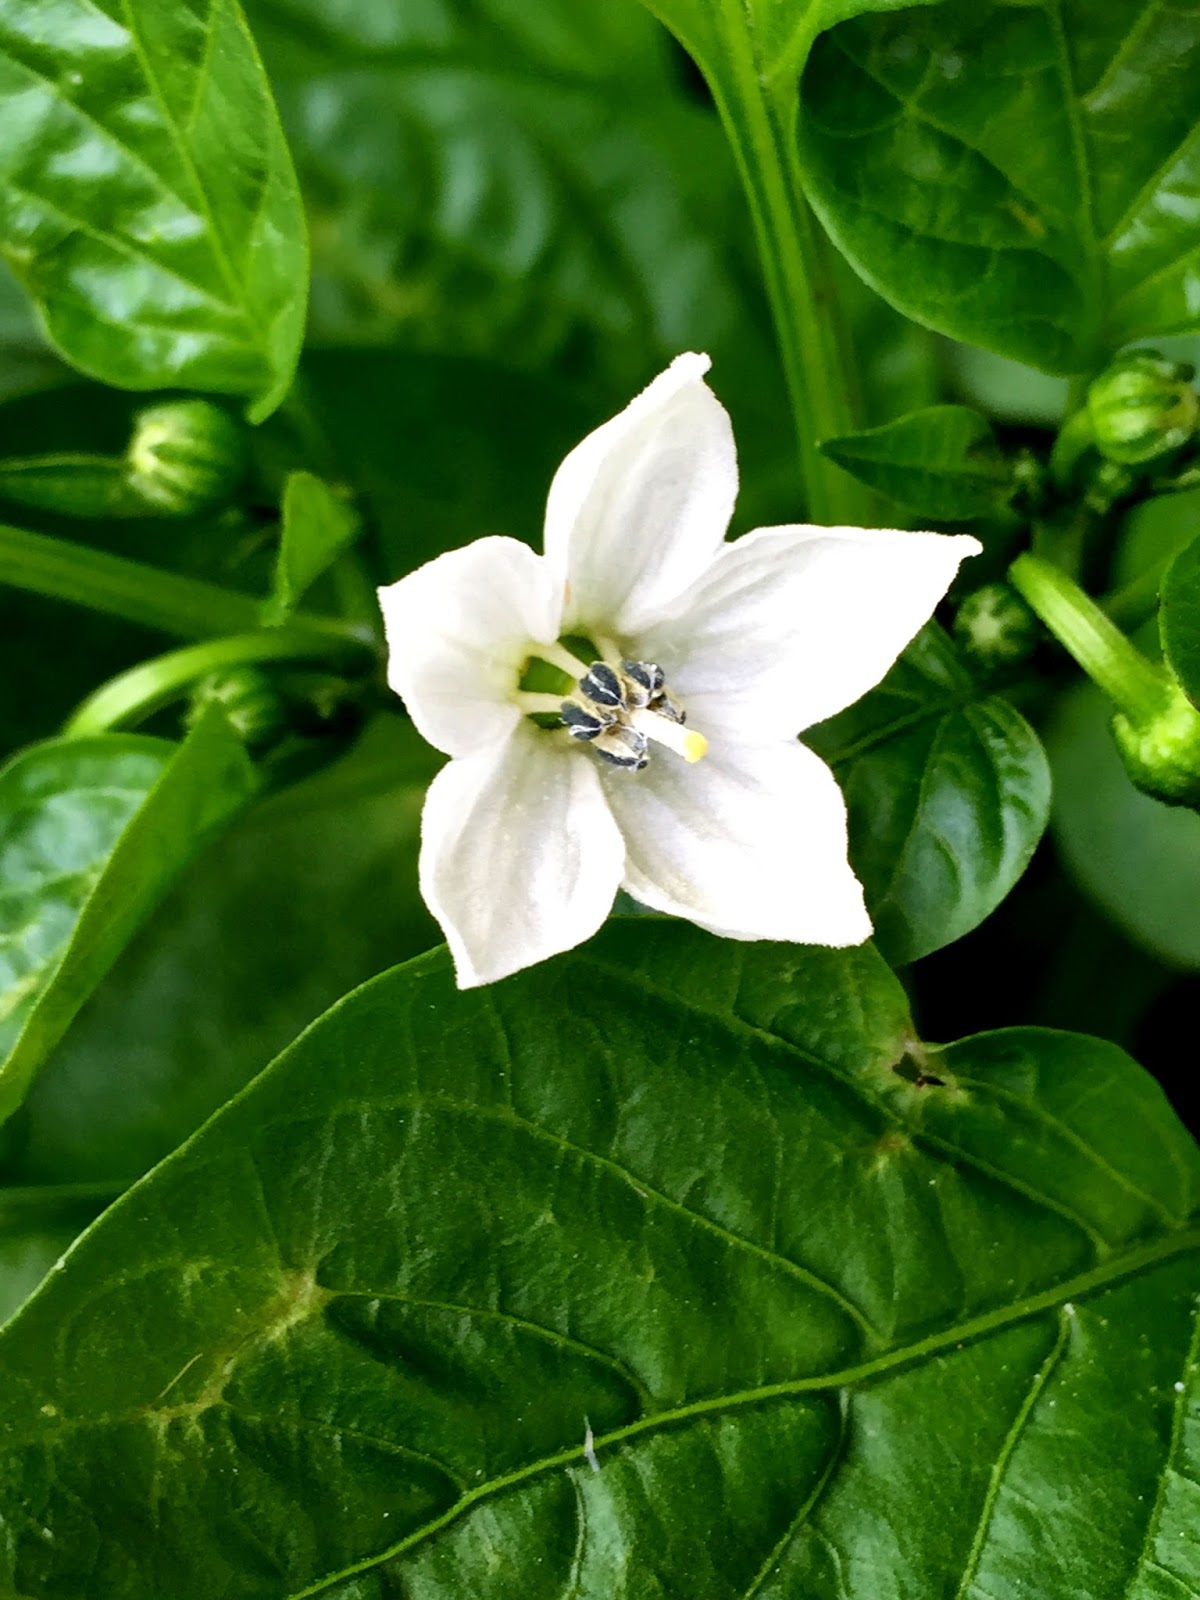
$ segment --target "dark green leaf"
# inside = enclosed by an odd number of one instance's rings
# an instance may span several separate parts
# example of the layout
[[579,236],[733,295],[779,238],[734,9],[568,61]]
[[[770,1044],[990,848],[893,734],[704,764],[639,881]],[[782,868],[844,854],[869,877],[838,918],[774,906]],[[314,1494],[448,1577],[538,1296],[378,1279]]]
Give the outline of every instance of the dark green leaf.
[[312,473],[301,471],[290,474],[285,485],[282,506],[281,540],[274,575],[272,594],[264,612],[264,620],[272,625],[283,622],[311,586],[358,536],[362,524],[354,506]]
[[54,1188],[0,1189],[0,1323],[4,1322],[28,1298],[69,1246],[108,1201],[116,1198],[121,1189],[105,1184]]
[[794,476],[794,450],[737,174],[716,117],[686,92],[661,31],[633,0],[581,6],[577,0],[444,0],[435,7],[357,1],[334,8],[319,0],[253,0],[250,9],[278,95],[308,203],[314,255],[312,328],[323,341],[405,345],[587,380],[587,404],[620,406],[677,352],[692,347],[712,354],[716,385],[738,420],[751,459],[782,456]]
[[1176,967],[1200,969],[1200,815],[1182,806],[1166,806],[1132,787],[1107,726],[1113,709],[1097,689],[1082,684],[1062,699],[1046,739],[1054,780],[1053,837],[1071,876],[1095,903],[1134,940]]
[[1041,744],[1023,717],[1000,695],[988,693],[975,683],[942,631],[933,624],[908,649],[876,690],[805,738],[835,768],[849,807],[852,863],[865,888],[879,944],[894,965],[913,961],[967,934],[995,909],[1021,876],[1045,828],[1050,806],[1050,778]]
[[875,954],[727,944],[682,927],[632,921],[610,927],[590,949],[492,989],[456,994],[443,952],[389,975],[340,1006],[186,1147],[108,1212],[3,1335],[0,1587],[31,1600],[280,1600],[321,1593],[342,1600],[561,1600],[562,1595],[808,1600],[984,1594],[1035,1600],[1194,1592],[1200,1579],[1193,1507],[1200,1470],[1195,1433],[1200,1157],[1153,1082],[1111,1044],[1021,1028],[930,1051],[914,1044],[902,992]]
[[1200,704],[1200,539],[1196,539],[1176,555],[1167,571],[1161,592],[1160,625],[1163,648],[1168,663],[1183,689],[1193,702]]
[[441,759],[403,720],[388,715],[373,723],[354,750],[331,767],[248,810],[182,876],[81,1012],[41,1074],[20,1114],[7,1125],[13,1147],[2,1169],[6,1182],[20,1185],[130,1179],[165,1156],[341,994],[395,963],[430,947],[439,934],[418,893],[416,855],[423,792]]
[[1129,340],[1196,328],[1200,314],[1193,281],[1200,250],[1200,209],[1193,197],[1200,174],[1200,102],[1194,88],[1200,65],[1200,15],[1193,10],[1125,0],[1099,7],[1090,0],[951,0],[947,4],[849,21],[817,40],[801,82],[800,154],[809,195],[836,242],[868,281],[904,312],[942,331],[1051,371],[1080,371]]
[[22,0],[0,2],[0,114],[4,131],[0,170],[0,250],[37,305],[53,341],[72,365],[111,384],[139,390],[174,385],[248,396],[255,420],[272,411],[290,384],[303,331],[307,281],[306,243],[298,190],[268,85],[236,0],[62,0],[50,11]]
[[930,406],[874,429],[821,442],[822,452],[862,481],[933,521],[967,520],[991,514],[1006,503],[1014,488],[1008,464],[985,417],[966,407],[951,405]]
[[182,745],[130,735],[107,735],[48,743],[17,757],[0,776],[0,1120],[16,1108],[45,1058],[132,935],[180,871],[257,788],[254,770],[218,708],[201,718]]

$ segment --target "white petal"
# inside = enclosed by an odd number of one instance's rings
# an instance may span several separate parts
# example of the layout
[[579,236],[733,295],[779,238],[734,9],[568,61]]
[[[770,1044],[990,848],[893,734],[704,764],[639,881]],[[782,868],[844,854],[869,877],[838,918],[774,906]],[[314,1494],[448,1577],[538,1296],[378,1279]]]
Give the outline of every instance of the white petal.
[[594,761],[584,751],[524,722],[499,746],[448,763],[431,784],[423,810],[420,873],[421,893],[443,929],[454,959],[459,987],[468,988],[491,982],[581,943],[597,930],[609,912],[621,878],[625,847],[604,798]]
[[391,586],[378,590],[389,650],[388,683],[402,697],[418,731],[430,743],[451,756],[464,755],[506,736],[522,716],[511,698],[531,641],[550,642],[558,639],[562,588],[543,559],[514,538],[488,537],[437,558]]
[[723,540],[737,492],[736,454],[729,417],[702,379],[710,364],[707,355],[682,354],[618,415],[584,439],[560,465],[549,492],[545,531],[545,555],[570,586],[566,621],[617,634],[637,626],[642,618],[667,604],[704,571]]
[[848,864],[845,805],[834,778],[820,759],[793,739],[762,744],[716,746],[697,765],[689,765],[667,752],[653,751],[650,766],[641,774],[615,772],[602,779],[628,851],[623,885],[637,900],[655,909],[684,917],[713,932],[731,937],[842,946],[860,943],[872,933],[861,889]]
[[725,547],[708,572],[672,608],[667,620],[650,623],[632,647],[663,666],[671,690],[687,708],[689,724],[707,734],[725,727],[749,738],[797,733],[853,703],[877,683],[930,616],[951,583],[962,560],[982,549],[974,537],[920,532],[796,526],[760,529]]

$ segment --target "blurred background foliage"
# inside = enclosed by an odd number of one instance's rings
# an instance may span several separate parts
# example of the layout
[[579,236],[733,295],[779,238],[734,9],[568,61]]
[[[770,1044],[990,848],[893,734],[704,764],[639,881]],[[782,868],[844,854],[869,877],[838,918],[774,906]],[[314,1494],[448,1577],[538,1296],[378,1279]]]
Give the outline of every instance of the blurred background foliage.
[[[389,582],[439,550],[497,531],[537,540],[548,479],[565,450],[684,348],[707,349],[739,442],[744,483],[735,528],[802,519],[788,409],[738,175],[702,79],[635,0],[406,0],[250,0],[246,7],[275,88],[308,207],[315,269],[309,346],[301,370],[302,409],[274,417],[255,440],[261,501],[204,521],[77,522],[0,506],[21,523],[258,593],[266,584],[272,485],[300,462],[358,489],[370,518],[369,579]],[[343,761],[256,809],[186,875],[82,1013],[26,1106],[0,1136],[7,1184],[89,1183],[21,1233],[11,1271],[35,1275],[103,1198],[162,1156],[325,1007],[366,977],[433,944],[436,932],[416,893],[414,852],[420,797],[437,760],[406,728],[378,723]],[[1018,889],[980,929],[905,973],[925,1037],[938,1039],[1022,1021],[1088,1030],[1124,1044],[1182,1099],[1172,1025],[1200,1000],[1200,819],[1139,796],[1125,779],[1105,735],[1103,707],[1063,668],[1051,691],[1021,707],[1047,738],[1056,783],[1055,825]],[[836,278],[853,326],[869,423],[940,401],[968,401],[996,417],[1005,443],[1047,442],[1066,395],[1066,382],[930,334],[891,310],[838,261]],[[0,594],[0,741],[5,753],[51,733],[95,683],[173,642],[109,618],[3,590]],[[47,350],[21,292],[0,277],[0,420],[5,455],[122,448],[137,398],[81,382]],[[1118,541],[1119,582],[1192,534],[1200,498],[1188,494],[1134,514]]]

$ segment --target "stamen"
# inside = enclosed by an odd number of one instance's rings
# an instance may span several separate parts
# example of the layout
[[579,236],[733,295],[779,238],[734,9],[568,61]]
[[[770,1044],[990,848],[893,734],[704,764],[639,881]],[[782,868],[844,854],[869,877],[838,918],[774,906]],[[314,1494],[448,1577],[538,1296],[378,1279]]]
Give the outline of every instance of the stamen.
[[637,709],[629,714],[628,725],[647,739],[667,746],[692,764],[698,761],[707,753],[708,741],[701,733],[686,728],[682,723],[648,709]]
[[538,643],[530,648],[531,658],[539,659],[565,672],[574,680],[578,681],[588,673],[589,665],[575,656],[558,641],[550,643]]
[[562,694],[517,690],[513,697],[515,703],[525,714],[548,713],[559,713],[563,705]]
[[618,767],[640,771],[648,765],[647,748],[647,739],[644,733],[625,724],[615,724],[597,737],[592,747],[604,760]]
[[617,672],[605,662],[595,661],[581,679],[578,686],[581,693],[596,705],[623,710],[626,704],[624,686]]

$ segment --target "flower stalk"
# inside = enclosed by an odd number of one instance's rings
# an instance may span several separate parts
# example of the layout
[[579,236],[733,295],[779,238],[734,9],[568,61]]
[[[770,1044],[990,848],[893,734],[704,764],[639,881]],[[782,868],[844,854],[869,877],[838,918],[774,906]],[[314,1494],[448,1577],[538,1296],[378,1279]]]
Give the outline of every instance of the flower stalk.
[[1111,729],[1132,783],[1168,804],[1200,805],[1200,715],[1167,671],[1144,657],[1107,614],[1063,572],[1035,555],[1023,554],[1009,568],[1009,580],[1049,630],[1116,707]]

